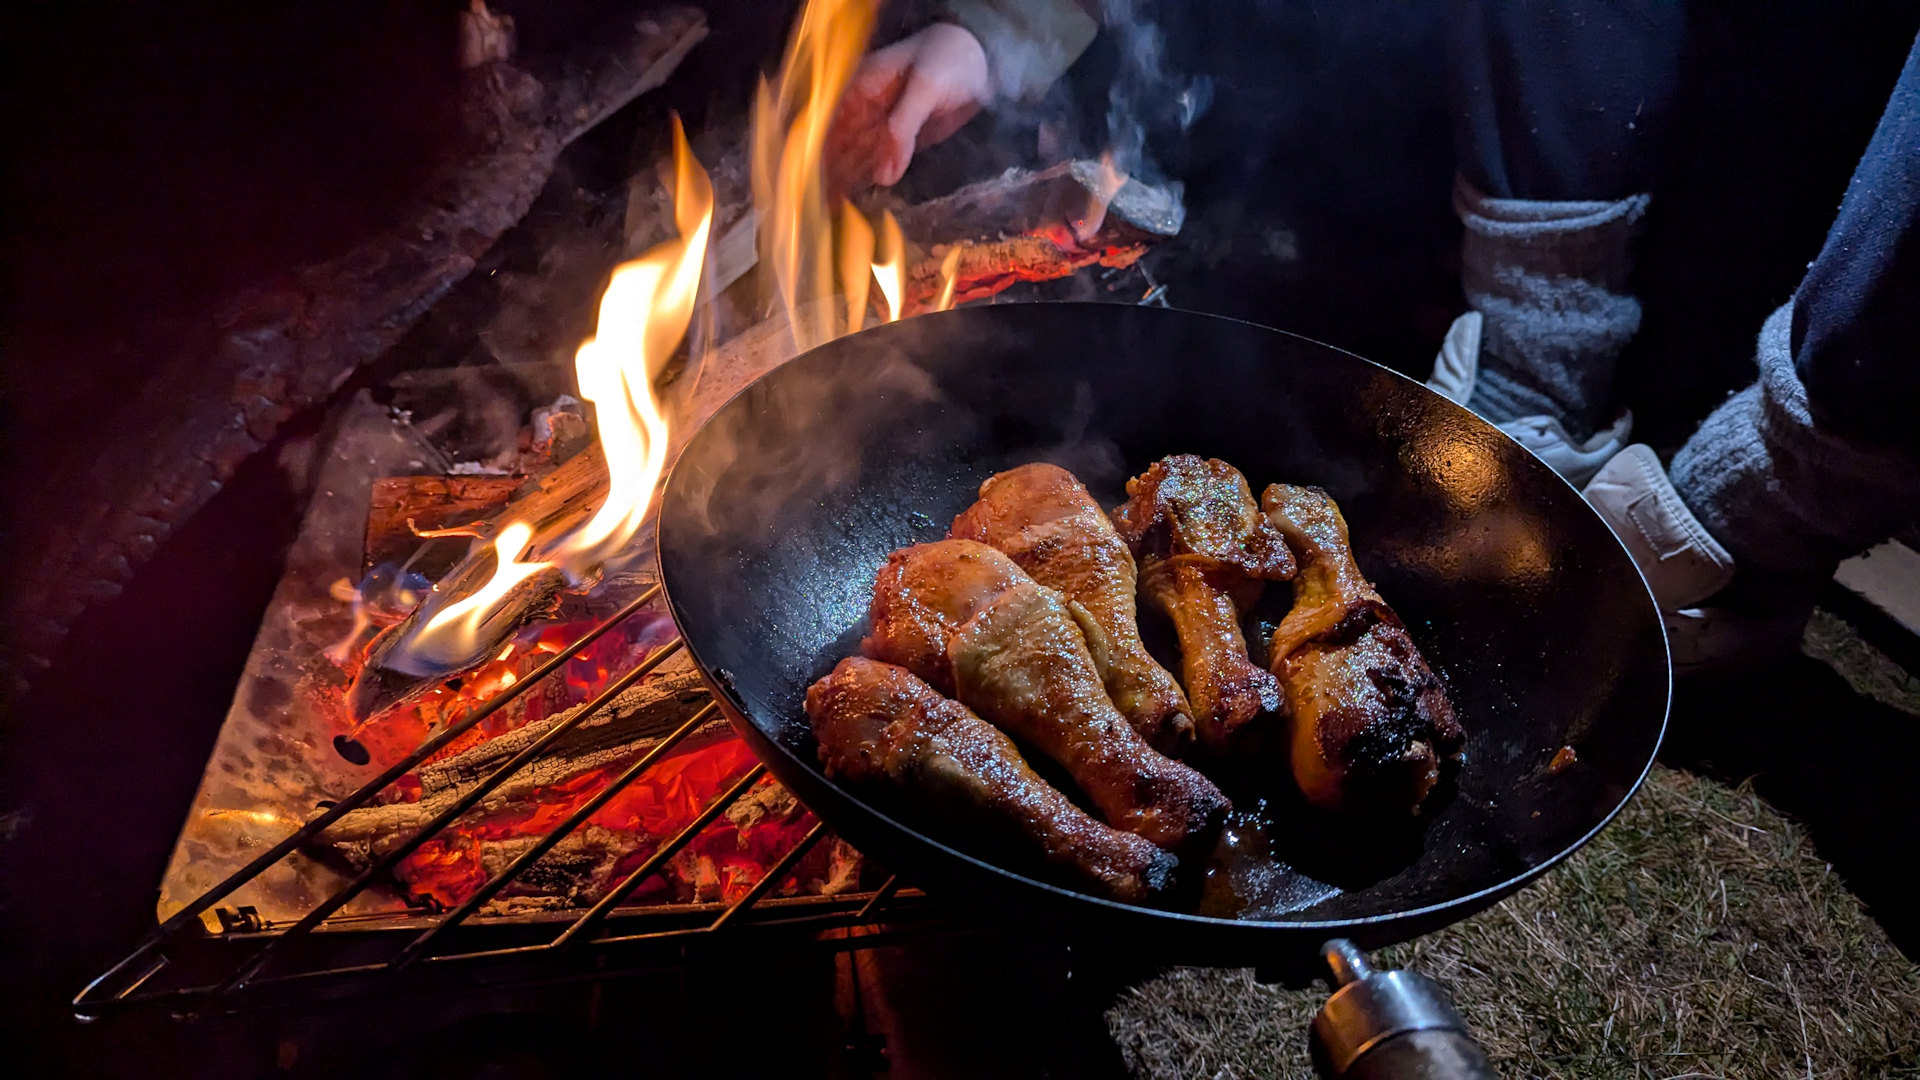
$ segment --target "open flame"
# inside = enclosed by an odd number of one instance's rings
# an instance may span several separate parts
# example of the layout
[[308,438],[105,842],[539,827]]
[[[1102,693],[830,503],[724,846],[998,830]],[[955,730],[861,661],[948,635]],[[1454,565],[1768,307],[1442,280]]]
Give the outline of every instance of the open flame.
[[[863,54],[877,14],[877,0],[807,0],[785,54],[776,90],[763,81],[755,101],[752,151],[753,183],[763,263],[771,268],[796,345],[804,351],[858,327],[864,321],[873,230],[857,211],[845,206],[838,250],[822,166],[827,138],[836,107]],[[850,302],[844,312],[832,301],[842,292],[861,297],[857,310]],[[889,293],[890,317],[898,318],[900,301]],[[881,274],[882,293],[888,294],[887,275]]]
[[957,245],[950,249],[942,259],[941,270],[942,283],[941,290],[931,310],[936,311],[947,311],[954,305],[961,250]]
[[1083,243],[1092,239],[1103,226],[1108,207],[1129,179],[1129,174],[1117,165],[1112,150],[1108,149],[1101,154],[1086,212],[1071,222],[1076,238]]
[[881,232],[877,240],[866,218],[850,203],[843,203],[841,213],[839,263],[846,303],[846,333],[858,332],[865,325],[872,286],[877,282],[881,295],[884,322],[898,321],[903,315],[905,285],[907,274],[904,236],[891,210],[883,211]]
[[495,608],[517,584],[551,567],[549,562],[524,562],[520,560],[534,534],[532,526],[523,522],[515,522],[504,527],[494,541],[496,563],[494,573],[481,588],[442,609],[422,625],[412,644],[422,657],[447,663],[464,662],[476,642],[482,640],[482,627]]
[[669,435],[652,382],[685,337],[697,299],[713,212],[713,195],[707,175],[694,158],[677,117],[673,121],[675,165],[673,190],[678,238],[663,243],[616,269],[601,300],[595,334],[581,345],[576,355],[576,374],[581,396],[594,405],[599,435],[609,474],[609,494],[590,520],[556,544],[557,557],[576,582],[623,548],[642,525],[666,462]]
[[879,285],[887,308],[885,322],[898,321],[904,313],[907,274],[905,241],[900,227],[891,210],[886,210],[883,214],[876,261],[872,262],[872,272]]
[[677,117],[673,122],[675,219],[679,235],[615,269],[600,302],[595,333],[576,352],[576,371],[581,397],[592,403],[609,479],[607,495],[587,521],[555,538],[540,537],[541,561],[522,561],[539,523],[505,523],[495,541],[496,567],[484,585],[423,619],[395,652],[407,663],[451,671],[473,661],[490,643],[482,628],[518,584],[551,569],[576,584],[594,577],[602,564],[622,551],[644,522],[666,462],[670,433],[651,383],[685,338],[697,300],[715,204],[708,176],[695,160]]

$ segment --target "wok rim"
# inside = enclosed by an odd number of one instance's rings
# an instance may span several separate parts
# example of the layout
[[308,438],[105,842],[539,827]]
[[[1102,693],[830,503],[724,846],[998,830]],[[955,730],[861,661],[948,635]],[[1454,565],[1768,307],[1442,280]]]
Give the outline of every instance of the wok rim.
[[[799,770],[883,824],[976,870],[983,870],[1012,884],[1038,890],[1050,902],[1090,902],[1116,917],[1147,917],[1170,920],[1180,927],[1252,934],[1263,931],[1289,934],[1387,928],[1452,913],[1442,926],[1474,914],[1529,885],[1573,855],[1616,820],[1641,789],[1654,768],[1670,727],[1675,678],[1666,626],[1645,577],[1623,543],[1574,486],[1514,437],[1416,379],[1352,352],[1302,335],[1243,319],[1171,307],[1168,315],[1236,325],[1337,353],[1417,388],[1517,447],[1569,491],[1587,514],[1591,515],[1640,582],[1659,639],[1665,677],[1658,724],[1646,761],[1613,807],[1589,829],[1557,853],[1500,882],[1457,897],[1414,908],[1340,919],[1282,920],[1224,918],[1120,902],[1033,878],[957,849],[872,804],[781,743],[744,713],[686,632],[679,603],[675,600],[665,552],[669,518],[665,512],[681,461],[716,419],[756,386],[792,364],[839,342],[868,334],[885,334],[890,324],[871,327],[809,349],[761,374],[723,402],[687,441],[659,484],[661,511],[653,540],[662,596],[687,653],[723,714],[739,734],[757,749],[763,745],[772,749],[785,766]],[[1051,301],[1003,306],[1073,308],[1138,307],[1087,301]],[[912,317],[945,319],[984,308],[958,308]],[[768,770],[786,784],[781,768],[767,761]],[[834,822],[808,804],[808,808],[831,828]]]

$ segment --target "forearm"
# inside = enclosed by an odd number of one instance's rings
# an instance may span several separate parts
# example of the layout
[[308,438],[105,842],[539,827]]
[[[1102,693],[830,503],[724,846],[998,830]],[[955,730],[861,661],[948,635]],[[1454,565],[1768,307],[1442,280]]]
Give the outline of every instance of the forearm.
[[968,30],[979,40],[987,56],[991,81],[996,98],[1027,99],[1039,96],[1075,62],[1092,41],[1099,27],[1096,18],[1077,0],[944,0],[941,6],[942,18]]

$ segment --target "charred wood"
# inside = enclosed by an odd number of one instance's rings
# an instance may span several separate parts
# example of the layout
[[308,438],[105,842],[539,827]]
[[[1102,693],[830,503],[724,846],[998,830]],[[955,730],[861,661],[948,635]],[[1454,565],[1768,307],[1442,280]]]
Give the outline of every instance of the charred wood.
[[451,560],[431,562],[431,554],[415,559],[422,546],[419,530],[438,530],[486,521],[501,512],[523,482],[521,478],[489,476],[400,476],[379,478],[372,483],[365,546],[365,569],[383,563],[412,564],[410,568],[430,578],[437,578],[452,566]]
[[909,314],[923,312],[932,307],[946,286],[945,255],[956,248],[959,253],[955,268],[954,304],[989,298],[1021,282],[1043,282],[1067,277],[1088,266],[1129,267],[1147,252],[1147,243],[1097,235],[1086,246],[1066,235],[1024,235],[985,241],[962,241],[943,249],[936,249],[936,256],[918,261],[909,268],[907,289]]
[[999,176],[963,187],[950,194],[894,210],[904,233],[915,242],[928,245],[987,240],[1066,227],[1088,236],[1101,229],[1127,229],[1142,241],[1176,236],[1184,223],[1183,189],[1180,184],[1157,185],[1106,174],[1100,163],[1082,159],[1063,162],[1043,170],[1010,169]]
[[673,8],[636,17],[622,34],[603,39],[541,79],[503,58],[509,28],[495,22],[465,28],[462,47],[476,64],[464,73],[460,108],[468,138],[397,228],[276,284],[235,297],[203,336],[201,346],[160,362],[128,410],[100,425],[119,434],[102,450],[69,471],[46,477],[51,491],[81,492],[81,511],[53,524],[28,547],[29,568],[16,594],[11,622],[16,678],[44,664],[73,621],[90,605],[115,596],[139,565],[296,411],[320,401],[355,369],[390,348],[422,313],[468,273],[490,245],[522,216],[545,183],[561,150],[612,112],[664,80],[706,31],[704,17],[692,8]]
[[[477,818],[499,814],[537,799],[543,789],[638,757],[687,720],[707,698],[697,674],[689,668],[658,672],[615,698],[600,714],[566,733],[537,758],[487,795],[468,815]],[[416,773],[423,793],[417,801],[362,808],[345,815],[319,838],[322,842],[336,846],[410,836],[471,790],[514,755],[578,713],[582,706],[575,706],[556,715],[496,737],[452,757],[422,766]],[[724,720],[715,717],[679,744],[679,751],[695,750],[734,736]]]

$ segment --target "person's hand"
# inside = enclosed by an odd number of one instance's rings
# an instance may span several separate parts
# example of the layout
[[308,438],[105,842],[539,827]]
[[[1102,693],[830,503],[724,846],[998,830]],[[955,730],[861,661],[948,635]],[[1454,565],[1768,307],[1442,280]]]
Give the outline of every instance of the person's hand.
[[844,94],[835,118],[836,171],[854,187],[868,182],[887,187],[901,179],[915,150],[943,141],[971,119],[992,97],[986,54],[978,39],[965,28],[936,22],[910,37],[866,55]]

